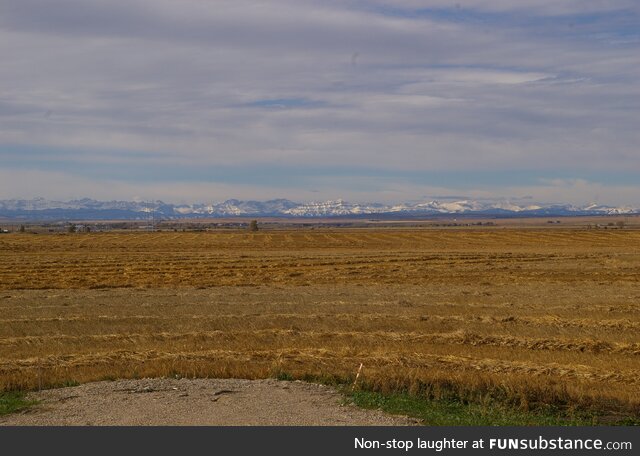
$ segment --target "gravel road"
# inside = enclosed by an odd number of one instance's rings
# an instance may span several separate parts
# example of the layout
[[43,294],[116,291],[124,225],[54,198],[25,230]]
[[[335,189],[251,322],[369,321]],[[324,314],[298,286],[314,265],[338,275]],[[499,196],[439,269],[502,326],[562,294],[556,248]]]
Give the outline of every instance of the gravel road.
[[261,425],[395,425],[404,426],[417,424],[415,420],[406,417],[386,415],[380,411],[364,410],[352,405],[342,405],[342,396],[334,389],[328,386],[299,382],[266,380],[213,379],[141,379],[98,382],[78,386],[31,393],[29,397],[41,401],[38,405],[24,412],[0,417],[0,425]]

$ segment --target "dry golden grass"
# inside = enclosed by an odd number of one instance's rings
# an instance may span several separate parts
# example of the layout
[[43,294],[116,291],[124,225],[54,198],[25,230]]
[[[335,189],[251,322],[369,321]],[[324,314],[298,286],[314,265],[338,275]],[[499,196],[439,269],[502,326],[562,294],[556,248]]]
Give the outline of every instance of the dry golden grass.
[[413,230],[365,229],[213,233],[165,233],[62,235],[7,235],[0,238],[0,389],[45,387],[72,380],[81,382],[105,378],[173,375],[260,378],[284,372],[298,378],[351,378],[361,362],[365,364],[361,380],[382,392],[402,388],[434,396],[452,394],[475,401],[493,397],[527,407],[548,404],[594,408],[640,415],[640,231],[536,230]]

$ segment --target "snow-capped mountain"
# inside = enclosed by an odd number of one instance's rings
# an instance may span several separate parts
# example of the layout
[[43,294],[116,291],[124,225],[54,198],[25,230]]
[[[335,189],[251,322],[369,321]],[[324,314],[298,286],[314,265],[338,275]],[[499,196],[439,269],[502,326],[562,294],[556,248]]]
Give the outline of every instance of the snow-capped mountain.
[[340,199],[333,201],[315,202],[299,204],[283,211],[283,215],[302,217],[326,217],[337,216],[358,215],[377,214],[391,211],[389,207],[381,204],[362,204],[350,203]]
[[538,204],[520,205],[505,201],[458,200],[413,202],[396,204],[366,203],[354,203],[341,200],[299,203],[284,199],[264,201],[243,201],[234,199],[206,204],[170,204],[159,201],[148,202],[132,201],[99,201],[87,198],[68,201],[54,201],[41,198],[26,200],[0,200],[0,217],[10,218],[50,220],[79,219],[146,219],[151,217],[173,219],[179,218],[216,217],[259,217],[263,216],[284,217],[320,217],[399,216],[430,216],[451,214],[495,216],[509,217],[514,216],[608,215],[640,214],[640,209],[626,206],[618,207],[592,204],[584,206],[549,204]]

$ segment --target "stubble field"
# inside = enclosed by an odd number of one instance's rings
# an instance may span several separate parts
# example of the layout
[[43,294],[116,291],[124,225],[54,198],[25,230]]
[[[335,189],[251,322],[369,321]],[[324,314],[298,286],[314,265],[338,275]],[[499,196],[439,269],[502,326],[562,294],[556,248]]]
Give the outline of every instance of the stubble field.
[[363,363],[359,386],[383,392],[406,391],[431,398],[453,397],[468,402],[506,402],[523,409],[548,408],[596,410],[601,414],[640,416],[640,230],[511,229],[358,229],[181,233],[102,233],[59,235],[3,235],[0,239],[0,390],[40,388],[102,379],[166,376],[249,378],[270,377],[350,381]]

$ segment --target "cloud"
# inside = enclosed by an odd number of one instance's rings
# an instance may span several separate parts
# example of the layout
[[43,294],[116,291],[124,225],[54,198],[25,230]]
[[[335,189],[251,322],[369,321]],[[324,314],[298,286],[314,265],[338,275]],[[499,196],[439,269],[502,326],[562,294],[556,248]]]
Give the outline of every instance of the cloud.
[[[410,10],[438,9],[469,10],[483,12],[503,13],[512,12],[525,12],[545,16],[570,15],[578,15],[626,11],[638,11],[638,3],[632,0],[615,0],[595,1],[573,0],[520,0],[516,1],[506,0],[458,0],[372,0],[375,4],[386,7]],[[365,2],[357,0],[353,3],[360,4]]]
[[[640,18],[636,1],[480,1],[476,2],[279,0],[268,3],[252,0],[206,2],[194,0],[23,0],[1,3],[0,32],[0,164],[22,172],[64,169],[88,189],[87,177],[111,168],[119,184],[134,186],[153,164],[169,185],[171,170],[288,166],[301,172],[321,167],[373,169],[390,179],[389,189],[403,188],[401,195],[424,194],[423,187],[403,187],[396,177],[402,172],[458,172],[473,180],[473,172],[530,170],[540,175],[640,172],[638,156],[640,100],[640,35],[630,26]],[[314,181],[315,197],[357,192],[338,175],[330,186]],[[257,197],[264,190],[239,181],[224,184],[246,196],[250,187]],[[27,185],[16,180],[0,197],[29,191]],[[67,192],[62,181],[51,180],[47,193]],[[297,180],[296,186],[283,186],[280,192],[306,192]],[[458,193],[454,186],[428,190],[442,194]],[[203,190],[201,178],[194,170],[193,186]],[[496,182],[495,190],[513,191],[506,183]],[[29,148],[41,150],[36,158],[26,152]]]
[[[0,194],[20,198],[32,198],[45,195],[51,198],[67,200],[88,197],[103,200],[148,200],[159,199],[171,203],[215,202],[233,198],[266,200],[285,197],[298,202],[343,198],[355,202],[371,202],[394,203],[420,200],[451,199],[509,200],[514,203],[566,203],[580,205],[591,203],[627,205],[633,207],[640,207],[640,185],[632,183],[605,183],[576,178],[541,179],[537,182],[514,185],[493,184],[485,178],[482,186],[452,180],[448,182],[436,179],[431,182],[393,176],[341,175],[308,175],[298,181],[258,182],[207,181],[200,179],[181,180],[169,179],[158,180],[148,179],[131,182],[116,177],[85,177],[62,171],[30,170],[0,170]],[[52,188],[57,189],[54,194],[49,193]]]

